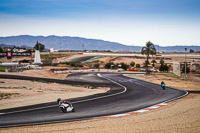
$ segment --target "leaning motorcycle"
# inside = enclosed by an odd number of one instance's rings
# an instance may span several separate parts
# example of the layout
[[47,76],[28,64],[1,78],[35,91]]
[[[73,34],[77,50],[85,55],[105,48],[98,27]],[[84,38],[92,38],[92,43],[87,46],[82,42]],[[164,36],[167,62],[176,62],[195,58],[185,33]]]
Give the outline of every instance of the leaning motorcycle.
[[61,103],[61,105],[59,106],[63,113],[64,111],[64,113],[71,112],[75,112],[75,108],[73,106],[66,103]]

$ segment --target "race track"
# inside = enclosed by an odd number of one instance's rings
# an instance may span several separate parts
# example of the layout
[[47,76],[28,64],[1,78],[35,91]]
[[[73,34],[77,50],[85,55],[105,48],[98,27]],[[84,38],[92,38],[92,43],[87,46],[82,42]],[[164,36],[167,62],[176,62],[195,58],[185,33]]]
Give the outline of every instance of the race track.
[[89,119],[96,117],[105,116],[124,113],[133,111],[141,109],[164,102],[179,98],[187,94],[186,91],[179,90],[167,87],[165,91],[161,89],[160,85],[155,84],[140,80],[126,77],[122,74],[110,73],[82,73],[78,74],[74,74],[70,75],[64,80],[59,80],[40,78],[20,76],[4,75],[0,75],[0,78],[16,79],[23,80],[33,80],[40,81],[53,82],[65,84],[73,84],[100,86],[104,86],[112,88],[108,92],[85,97],[70,99],[77,112],[73,113],[62,113],[58,107],[56,101],[57,98],[55,98],[55,102],[16,108],[14,109],[0,110],[0,127],[11,127],[16,126],[29,125],[49,123],[63,122],[80,120]]
[[86,56],[82,57],[76,58],[70,61],[71,62],[83,62],[88,60],[96,56]]

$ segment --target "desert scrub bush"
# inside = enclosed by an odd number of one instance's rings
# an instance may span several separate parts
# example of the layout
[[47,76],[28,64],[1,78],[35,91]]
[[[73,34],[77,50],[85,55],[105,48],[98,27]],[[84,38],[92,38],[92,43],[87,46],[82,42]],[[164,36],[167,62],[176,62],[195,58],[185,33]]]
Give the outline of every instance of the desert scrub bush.
[[16,86],[12,86],[14,87],[10,86],[0,86],[0,89],[27,89],[27,88],[23,86],[24,87]]
[[10,93],[0,93],[0,100],[9,98],[12,94]]
[[97,86],[89,86],[86,88],[91,89],[97,89]]

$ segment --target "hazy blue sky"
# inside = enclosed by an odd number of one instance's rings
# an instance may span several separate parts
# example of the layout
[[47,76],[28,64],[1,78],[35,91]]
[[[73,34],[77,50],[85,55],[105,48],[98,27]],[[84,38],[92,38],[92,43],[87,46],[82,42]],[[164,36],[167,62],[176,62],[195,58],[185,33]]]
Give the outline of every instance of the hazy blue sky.
[[164,46],[175,45],[200,45],[200,0],[0,0],[0,36],[25,35],[23,34],[34,35],[42,35],[46,36],[50,35],[69,36],[76,36],[117,42],[128,45],[145,45],[146,41],[151,41],[155,44]]

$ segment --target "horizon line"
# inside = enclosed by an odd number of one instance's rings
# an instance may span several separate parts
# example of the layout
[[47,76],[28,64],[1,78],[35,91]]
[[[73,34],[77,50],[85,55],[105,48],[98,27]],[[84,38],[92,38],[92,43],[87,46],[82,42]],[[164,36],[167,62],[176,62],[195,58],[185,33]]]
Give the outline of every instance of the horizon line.
[[[40,37],[49,37],[53,36],[58,37],[65,37],[78,38],[92,40],[98,40],[107,42],[116,43],[127,46],[134,47],[144,47],[141,45],[129,45],[113,41],[110,41],[101,39],[89,38],[76,36],[64,35],[65,36],[61,35],[37,35],[23,34],[24,35],[20,34],[22,35],[16,35],[4,36],[0,36],[0,37],[4,38],[8,37],[12,37],[25,36]],[[164,47],[168,47],[183,46],[187,47],[194,46],[200,46],[200,45],[170,45],[166,46],[168,45],[163,45],[155,44],[152,42],[155,46]],[[146,42],[148,42],[147,40]],[[8,45],[7,43],[6,45]]]

